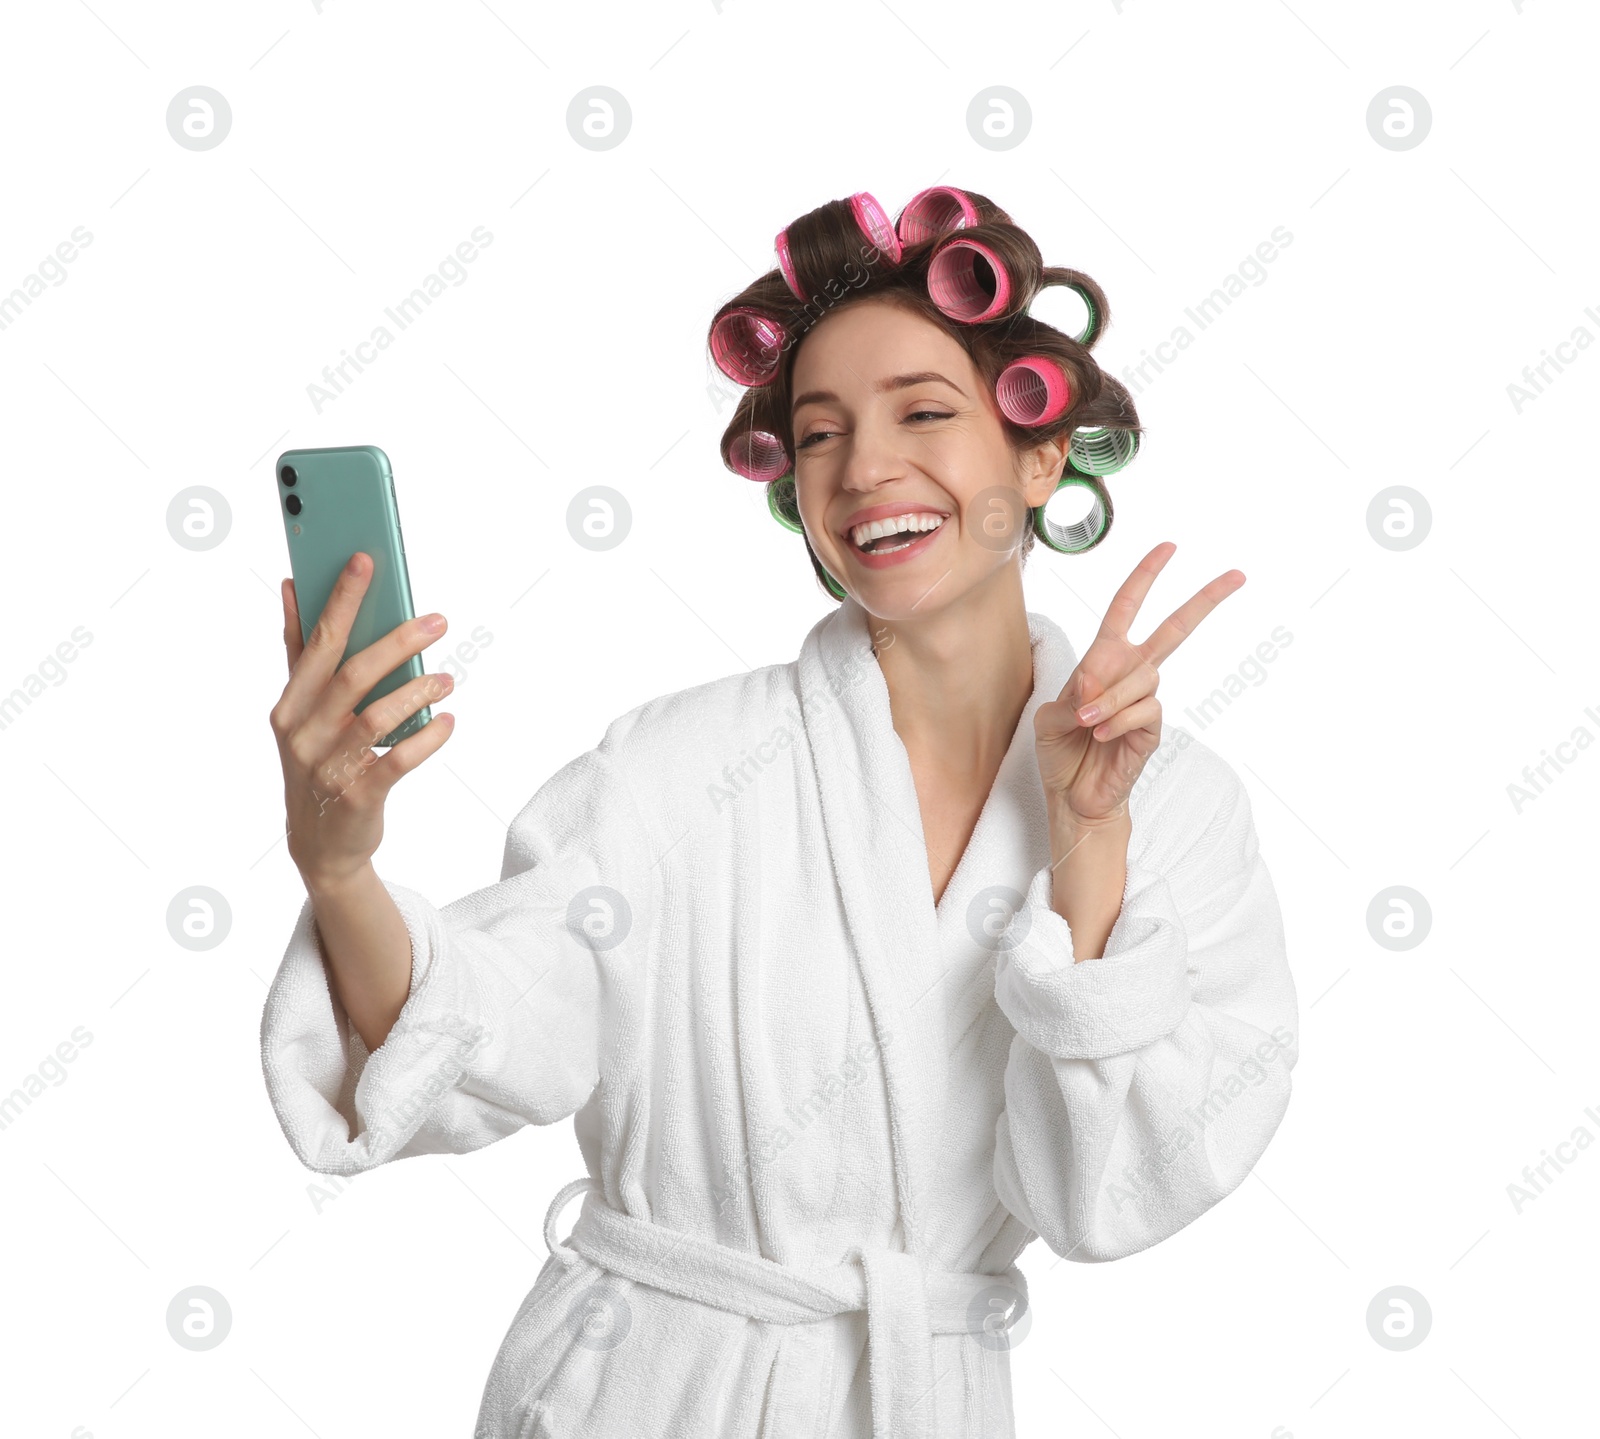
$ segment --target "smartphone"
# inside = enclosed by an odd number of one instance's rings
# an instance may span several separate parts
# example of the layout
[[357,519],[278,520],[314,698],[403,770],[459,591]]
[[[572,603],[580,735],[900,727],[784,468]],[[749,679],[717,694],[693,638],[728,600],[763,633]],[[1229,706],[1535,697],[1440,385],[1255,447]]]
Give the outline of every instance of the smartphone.
[[[373,573],[350,631],[341,664],[415,615],[390,461],[378,446],[291,449],[280,454],[275,465],[275,486],[284,522],[303,640],[308,640],[344,568],[354,553],[367,552],[374,562]],[[357,714],[425,671],[420,655],[413,656],[374,685],[354,710]],[[417,732],[432,719],[427,705],[374,743],[389,747]]]

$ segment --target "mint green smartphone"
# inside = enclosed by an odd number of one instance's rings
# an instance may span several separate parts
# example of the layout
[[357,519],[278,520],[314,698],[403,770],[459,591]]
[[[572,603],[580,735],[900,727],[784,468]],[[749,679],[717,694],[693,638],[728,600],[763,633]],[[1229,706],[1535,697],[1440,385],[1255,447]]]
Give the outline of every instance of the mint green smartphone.
[[[303,641],[308,639],[351,555],[361,551],[371,555],[375,568],[351,629],[341,664],[415,615],[390,461],[381,448],[368,446],[293,449],[279,455],[275,468],[276,493],[284,521]],[[355,709],[356,714],[426,671],[418,654],[377,682]],[[417,732],[432,719],[426,705],[375,743],[387,747]]]

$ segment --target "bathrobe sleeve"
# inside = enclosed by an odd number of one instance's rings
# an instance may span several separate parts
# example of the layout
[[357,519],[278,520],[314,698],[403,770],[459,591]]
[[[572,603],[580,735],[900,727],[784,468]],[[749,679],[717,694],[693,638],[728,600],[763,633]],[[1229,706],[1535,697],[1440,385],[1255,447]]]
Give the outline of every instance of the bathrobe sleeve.
[[385,882],[406,923],[413,961],[409,996],[385,1042],[370,1055],[331,988],[310,901],[306,900],[267,998],[261,1028],[263,1066],[270,1102],[296,1156],[311,1170],[348,1175],[415,1154],[476,1151],[528,1124],[547,1124],[575,1113],[595,1091],[609,1006],[632,980],[647,951],[655,906],[643,824],[608,747],[615,726],[601,746],[574,759],[545,783],[509,827],[500,881],[438,909],[416,890]]
[[1051,866],[1040,869],[996,959],[995,999],[1015,1029],[1004,1079],[1005,1107],[996,1125],[995,1185],[1004,1205],[1061,1256],[1078,1261],[1114,1260],[1153,1245],[1187,1225],[1240,1184],[1264,1150],[1286,1111],[1298,1047],[1296,999],[1276,892],[1258,850],[1248,795],[1229,764],[1192,738],[1135,808],[1123,904],[1102,956],[1075,962],[1070,926],[1052,907]]

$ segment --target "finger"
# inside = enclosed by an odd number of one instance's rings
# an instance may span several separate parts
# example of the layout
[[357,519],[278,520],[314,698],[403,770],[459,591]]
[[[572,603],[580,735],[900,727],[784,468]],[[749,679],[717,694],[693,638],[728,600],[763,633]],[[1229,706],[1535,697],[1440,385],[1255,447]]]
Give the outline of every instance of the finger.
[[356,552],[342,571],[295,664],[284,697],[292,715],[302,715],[308,712],[339,666],[350,631],[373,572],[373,560],[364,552]]
[[1098,742],[1113,740],[1133,730],[1148,727],[1154,728],[1159,738],[1159,724],[1162,712],[1160,701],[1152,695],[1146,697],[1111,714],[1109,718],[1095,725],[1092,731],[1092,738]]
[[1246,578],[1241,571],[1234,569],[1218,577],[1204,587],[1175,611],[1143,642],[1135,647],[1152,663],[1158,665],[1174,652],[1208,614],[1224,599],[1243,585]]
[[1152,550],[1136,567],[1116,593],[1108,607],[1097,636],[1127,640],[1129,631],[1140,606],[1147,595],[1155,579],[1176,550],[1176,544],[1164,542]]
[[1080,724],[1097,725],[1112,717],[1121,710],[1155,693],[1160,679],[1158,669],[1141,657],[1136,657],[1133,667],[1087,703],[1079,706],[1077,713]]
[[[369,792],[381,797],[402,771],[383,762],[414,735],[380,755],[375,751],[384,736],[396,730],[425,706],[436,702],[453,690],[453,680],[446,674],[427,674],[415,679],[368,705],[360,714],[350,715],[348,722],[324,748],[307,741],[309,751],[324,756],[314,767],[314,779],[323,792],[342,792],[355,777],[374,776]],[[430,721],[418,735],[433,727]]]
[[439,702],[453,690],[454,679],[446,673],[428,673],[409,681],[394,691],[375,700],[359,713],[351,716],[340,738],[345,742],[374,747],[382,742],[383,737],[402,727],[409,719],[426,706]]
[[297,601],[292,578],[286,578],[281,582],[280,591],[284,616],[284,641],[286,648],[289,672],[291,677],[303,649],[303,641]]
[[[317,698],[303,721],[313,735],[334,736],[349,726],[359,704],[377,683],[434,643],[446,631],[427,628],[429,620],[437,620],[443,625],[443,616],[427,615],[405,621],[364,649],[349,657]],[[378,700],[361,713],[377,718],[377,711],[389,707],[412,686],[419,685],[431,676],[422,676]],[[387,708],[394,721],[375,733],[390,733],[412,710],[401,712]],[[424,698],[414,709],[429,701]]]
[[1073,712],[1104,694],[1105,686],[1097,677],[1081,664],[1074,672],[1058,699],[1069,702]]
[[453,733],[455,717],[449,711],[434,715],[421,730],[388,749],[385,754],[370,765],[366,772],[385,794],[406,774],[417,767],[447,742]]

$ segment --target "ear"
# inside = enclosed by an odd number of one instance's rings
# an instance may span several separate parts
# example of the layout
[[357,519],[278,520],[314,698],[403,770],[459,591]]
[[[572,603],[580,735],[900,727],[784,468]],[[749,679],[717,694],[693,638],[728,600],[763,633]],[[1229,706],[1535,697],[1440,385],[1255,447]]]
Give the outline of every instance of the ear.
[[1064,435],[1058,439],[1046,441],[1023,452],[1019,457],[1024,498],[1031,509],[1046,503],[1055,492],[1064,467],[1069,445],[1069,436]]

